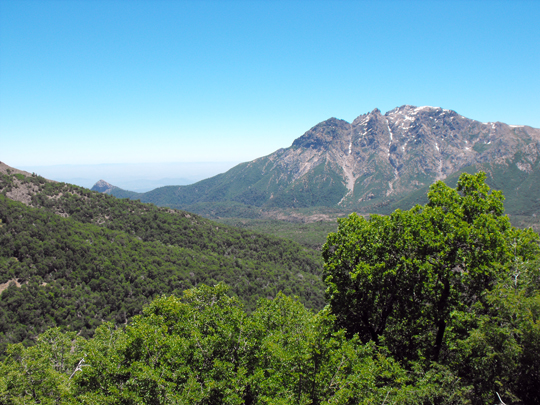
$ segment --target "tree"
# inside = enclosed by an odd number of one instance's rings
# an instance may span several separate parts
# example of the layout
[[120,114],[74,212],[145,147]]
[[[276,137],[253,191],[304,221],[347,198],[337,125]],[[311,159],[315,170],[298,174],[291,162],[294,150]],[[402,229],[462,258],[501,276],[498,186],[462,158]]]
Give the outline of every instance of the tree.
[[355,214],[338,221],[338,231],[329,235],[323,251],[326,292],[332,312],[336,315],[337,326],[345,328],[351,336],[358,333],[360,339],[386,345],[397,359],[440,361],[446,348],[445,334],[452,326],[452,320],[459,312],[468,312],[473,304],[483,300],[484,293],[492,288],[497,279],[500,266],[518,260],[528,260],[538,252],[538,236],[530,230],[519,230],[511,226],[509,219],[504,213],[502,192],[491,190],[485,183],[486,173],[478,173],[474,175],[462,174],[455,190],[440,181],[432,185],[428,193],[428,203],[424,206],[417,205],[408,211],[397,210],[389,216],[373,215],[367,220]]
[[83,350],[85,343],[84,339],[77,337],[75,332],[61,332],[59,328],[52,328],[39,336],[35,345],[30,347],[24,347],[22,343],[10,345],[6,351],[6,358],[0,362],[0,404],[64,404],[71,403],[71,377],[83,362],[84,357]]
[[478,308],[472,321],[464,320],[473,326],[467,338],[453,341],[453,350],[452,369],[456,370],[466,384],[474,387],[474,397],[483,399],[485,403],[492,403],[496,398],[493,392],[495,389],[507,403],[521,401],[525,404],[540,404],[540,329],[540,260],[525,263],[512,263],[505,275],[486,296],[489,306],[485,308]]

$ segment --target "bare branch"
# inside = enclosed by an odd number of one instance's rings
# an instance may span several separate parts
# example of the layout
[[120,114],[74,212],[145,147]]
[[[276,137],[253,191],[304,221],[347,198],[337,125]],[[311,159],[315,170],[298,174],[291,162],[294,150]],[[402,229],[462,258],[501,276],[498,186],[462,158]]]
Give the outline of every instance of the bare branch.
[[74,376],[77,371],[82,371],[82,367],[84,366],[83,362],[84,364],[85,357],[83,357],[79,362],[75,369],[69,378],[70,379]]
[[384,405],[388,396],[390,392],[390,389],[387,393],[385,398],[382,404],[383,405]]

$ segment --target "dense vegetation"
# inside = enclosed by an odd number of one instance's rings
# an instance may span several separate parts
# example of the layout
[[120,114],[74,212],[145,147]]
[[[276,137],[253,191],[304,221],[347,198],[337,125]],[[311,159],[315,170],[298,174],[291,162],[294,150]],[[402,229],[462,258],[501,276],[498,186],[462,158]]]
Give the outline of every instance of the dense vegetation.
[[10,345],[7,350],[8,357],[0,365],[0,402],[4,404],[298,404],[498,404],[498,394],[508,404],[520,399],[525,404],[537,404],[540,362],[540,302],[538,263],[534,266],[523,267],[519,279],[501,279],[486,296],[492,310],[479,316],[466,339],[455,340],[453,350],[462,362],[449,365],[419,361],[406,364],[393,358],[383,344],[363,343],[356,335],[348,339],[344,330],[335,330],[335,318],[327,308],[315,314],[295,300],[280,294],[273,300],[262,299],[254,312],[246,313],[237,298],[229,297],[223,284],[212,288],[203,286],[186,291],[179,297],[161,297],[145,307],[144,312],[122,328],[108,322],[98,327],[93,338],[85,339],[72,332],[51,329],[38,337],[36,345],[28,348],[20,344]]
[[[272,299],[260,298],[254,310],[247,310],[239,297],[231,296],[223,283],[210,287],[202,285],[171,295],[160,295],[126,323],[125,318],[99,325],[91,338],[65,328],[52,328],[37,337],[35,345],[27,347],[21,343],[8,345],[0,370],[0,403],[112,404],[447,404],[540,403],[540,279],[539,236],[532,231],[513,228],[503,212],[503,195],[488,188],[482,174],[462,176],[454,190],[439,181],[429,189],[428,204],[385,217],[373,216],[366,221],[355,214],[339,221],[337,232],[330,234],[323,249],[328,305],[318,313],[306,308],[300,301],[279,293]],[[126,244],[132,243],[129,234],[88,224],[109,237],[122,238]],[[72,234],[80,236],[82,247],[86,229],[81,225]],[[72,221],[46,213],[62,223]],[[10,217],[21,219],[31,211]],[[36,214],[30,220],[38,227]]]
[[326,241],[326,235],[337,230],[337,223],[335,220],[331,221],[325,221],[309,222],[305,223],[271,219],[226,218],[216,220],[221,223],[239,228],[258,232],[271,234],[283,238],[289,239],[308,247],[312,249],[320,250]]
[[[61,183],[50,183],[41,178],[18,175],[2,177],[3,194],[0,199],[0,283],[11,283],[0,296],[0,351],[6,343],[23,342],[30,344],[33,338],[50,327],[61,326],[88,337],[102,321],[125,323],[157,295],[179,293],[200,283],[213,284],[225,281],[250,311],[260,297],[273,297],[280,291],[296,295],[309,307],[321,309],[323,304],[322,262],[317,252],[302,247],[293,242],[217,224],[194,215],[112,197]],[[9,200],[5,195],[24,186],[34,188],[31,202],[37,209]]]
[[[8,350],[10,357],[0,367],[0,397],[3,403],[32,403],[48,400],[52,403],[115,404],[227,404],[260,403],[273,404],[364,403],[405,400],[409,397],[431,399],[446,394],[441,389],[448,388],[450,396],[455,398],[461,391],[453,376],[444,369],[421,376],[420,369],[411,375],[373,345],[361,345],[357,339],[347,340],[342,332],[333,332],[332,317],[327,311],[314,315],[296,301],[279,294],[274,301],[262,300],[256,311],[247,316],[236,299],[228,297],[223,286],[203,287],[186,291],[182,297],[164,297],[153,302],[125,328],[116,328],[111,324],[100,325],[93,339],[88,340],[53,329],[40,336],[37,346],[25,348],[21,345],[11,345]],[[438,387],[432,382],[440,382],[443,387]]]

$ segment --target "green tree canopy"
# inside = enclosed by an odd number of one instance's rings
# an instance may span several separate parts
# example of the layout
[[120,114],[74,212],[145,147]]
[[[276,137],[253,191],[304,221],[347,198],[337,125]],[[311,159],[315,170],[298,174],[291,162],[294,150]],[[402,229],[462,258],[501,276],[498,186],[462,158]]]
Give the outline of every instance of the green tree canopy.
[[409,360],[440,360],[445,356],[447,332],[458,333],[453,322],[459,313],[469,312],[472,305],[483,300],[485,292],[493,288],[503,265],[532,258],[538,251],[538,235],[530,230],[520,230],[511,226],[509,219],[504,214],[502,192],[491,190],[485,183],[485,173],[479,173],[474,175],[462,174],[455,190],[440,181],[430,187],[427,204],[407,211],[397,210],[389,216],[373,215],[367,220],[355,214],[339,221],[338,231],[329,235],[323,250],[325,281],[327,285],[327,297],[338,326],[346,329],[350,335],[358,334],[361,340],[385,344],[397,358]]
[[357,337],[347,340],[343,331],[333,331],[333,317],[327,309],[315,314],[296,299],[279,294],[273,300],[261,299],[256,310],[248,315],[237,298],[228,296],[226,286],[219,284],[213,287],[201,286],[185,291],[181,297],[159,297],[122,328],[107,322],[98,327],[93,337],[86,340],[72,332],[62,333],[55,328],[40,336],[36,345],[28,348],[20,344],[8,345],[8,358],[0,362],[0,404],[12,405],[29,404],[150,404],[238,405],[247,404],[295,405],[322,404],[361,405],[387,403],[412,404],[437,403],[444,405],[457,405],[469,390],[461,386],[455,376],[445,368],[408,371],[372,343],[361,344]]

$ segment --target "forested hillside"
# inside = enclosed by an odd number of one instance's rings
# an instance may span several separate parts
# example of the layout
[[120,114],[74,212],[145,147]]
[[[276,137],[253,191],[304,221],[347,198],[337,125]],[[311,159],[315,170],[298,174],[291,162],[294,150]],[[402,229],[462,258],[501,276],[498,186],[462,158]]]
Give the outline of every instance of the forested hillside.
[[249,310],[254,309],[258,298],[274,297],[279,291],[298,296],[308,307],[320,309],[323,305],[322,262],[318,253],[293,242],[215,223],[195,215],[129,200],[122,200],[72,185],[47,181],[39,176],[27,176],[20,174],[3,174],[0,179],[0,283],[5,289],[0,296],[0,351],[6,343],[23,341],[29,344],[40,333],[53,326],[61,326],[88,337],[101,322],[125,323],[147,303],[161,294],[176,294],[201,283],[212,285],[225,281]]

